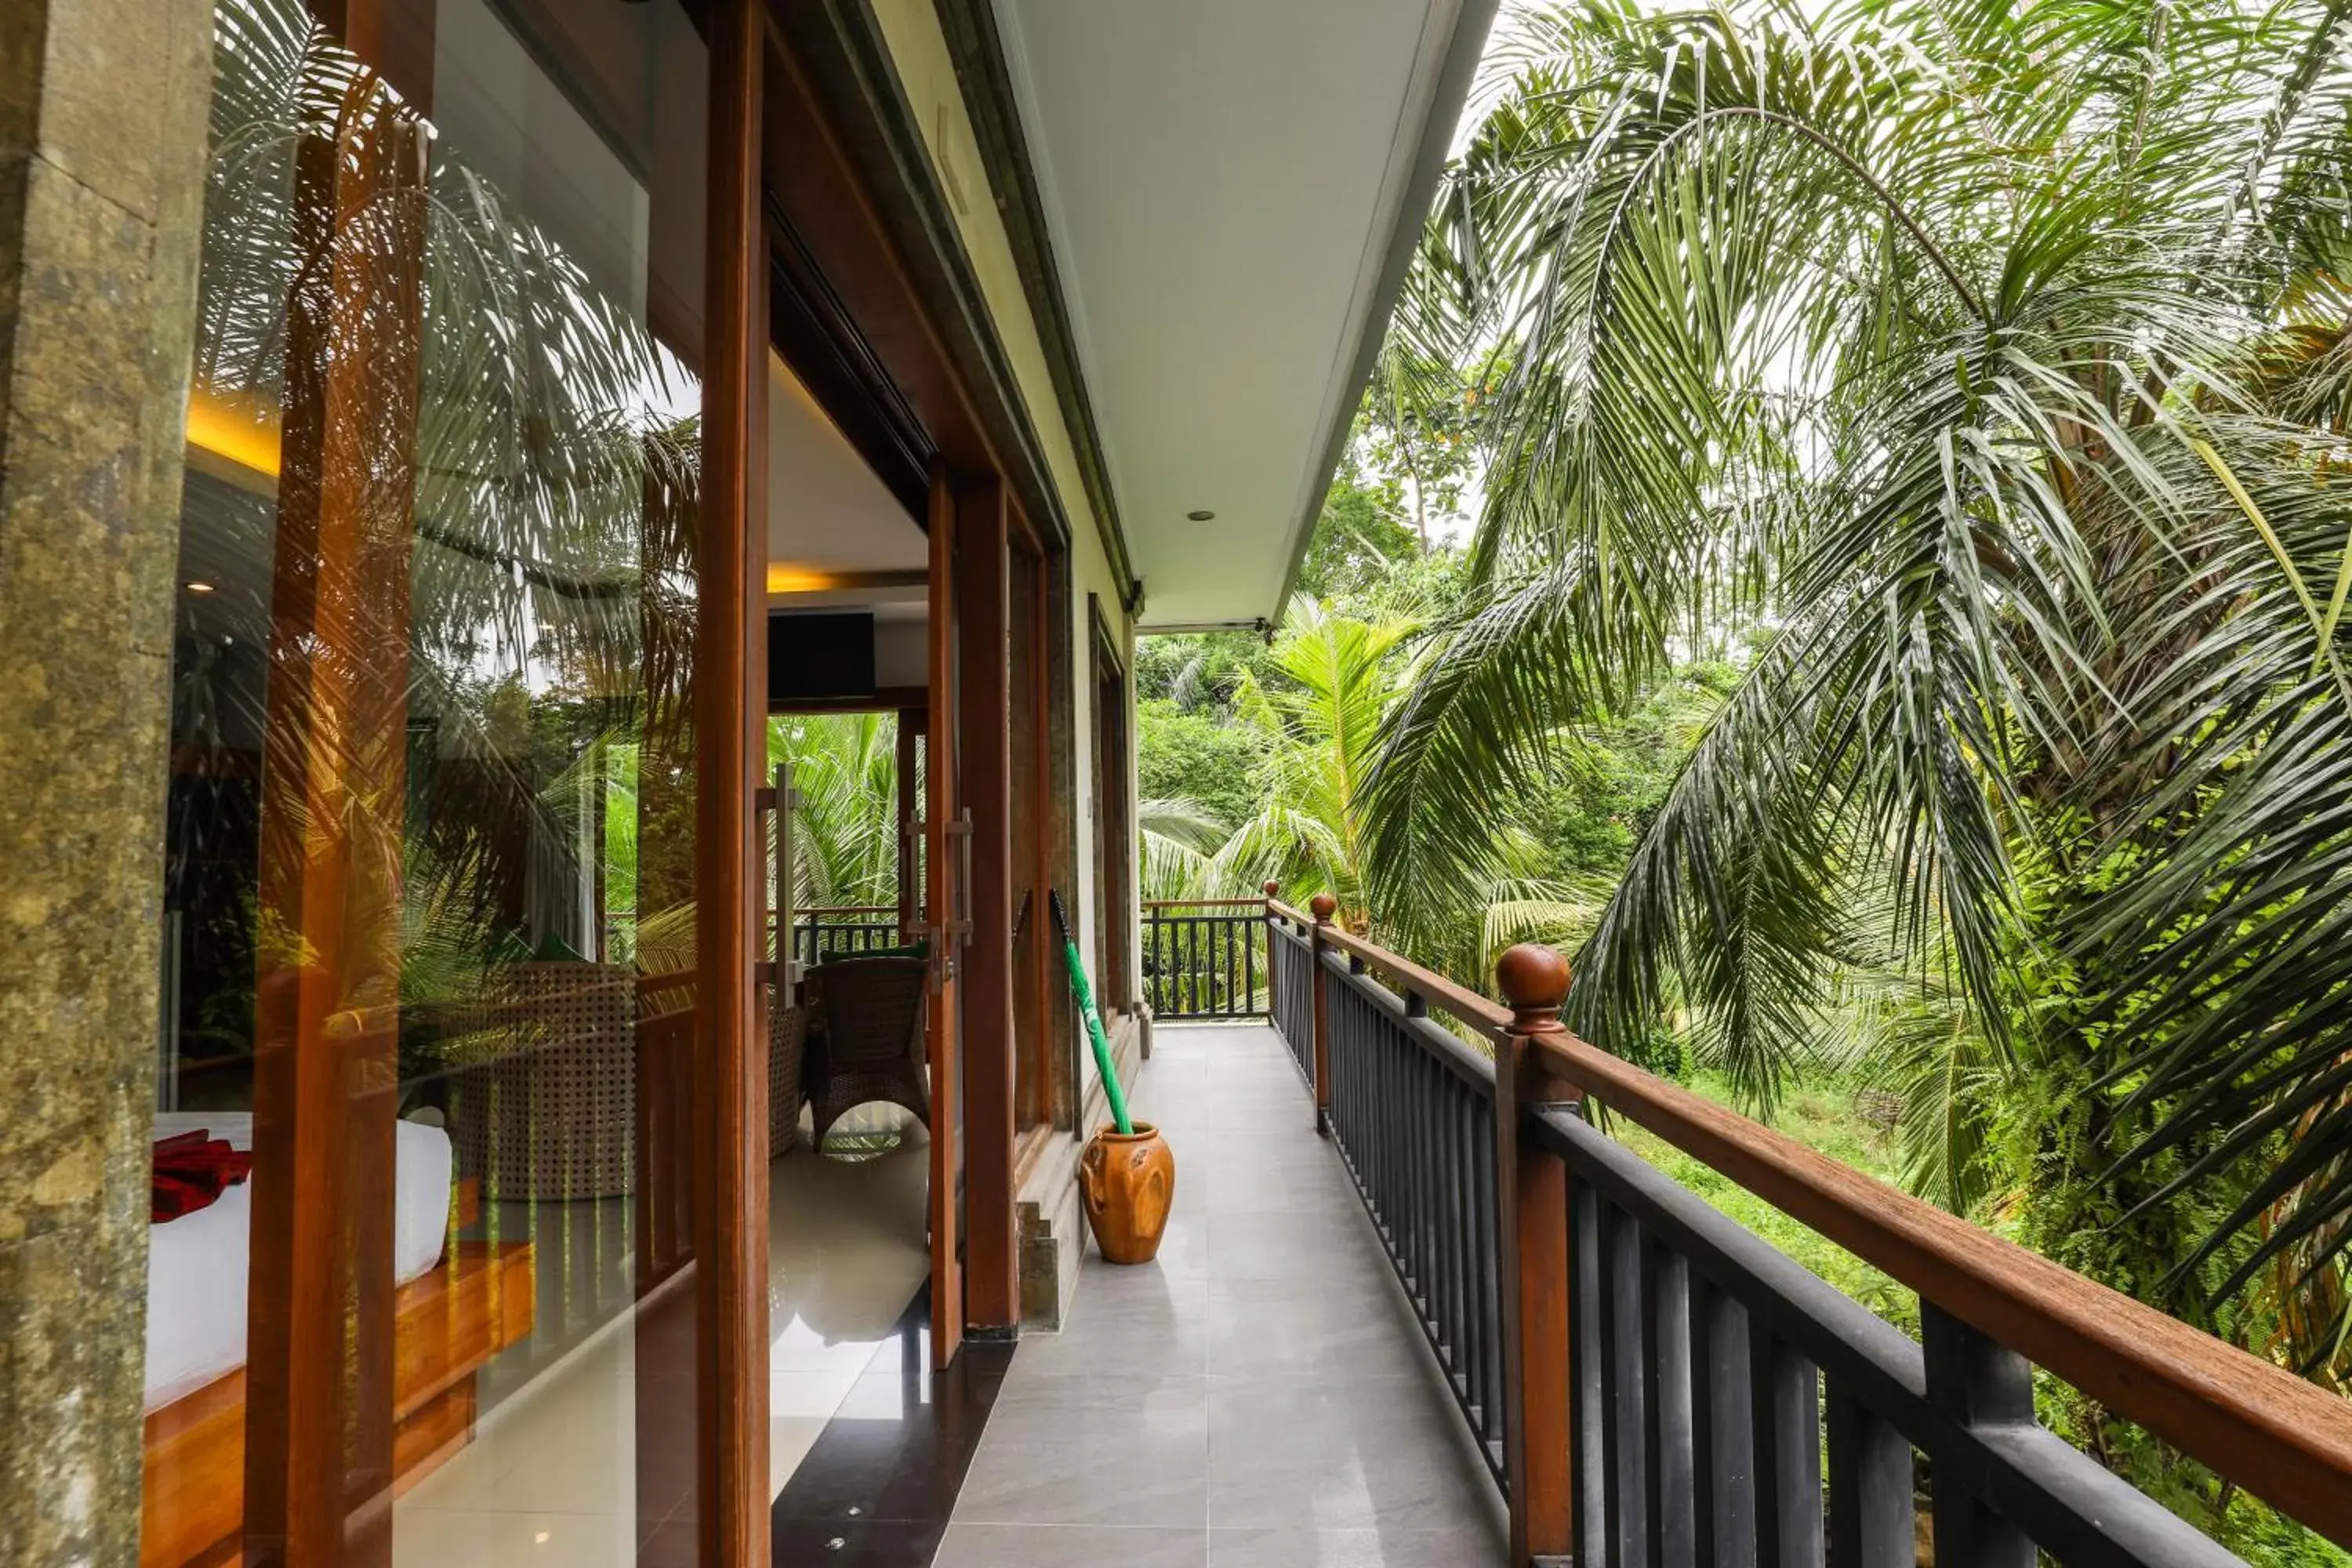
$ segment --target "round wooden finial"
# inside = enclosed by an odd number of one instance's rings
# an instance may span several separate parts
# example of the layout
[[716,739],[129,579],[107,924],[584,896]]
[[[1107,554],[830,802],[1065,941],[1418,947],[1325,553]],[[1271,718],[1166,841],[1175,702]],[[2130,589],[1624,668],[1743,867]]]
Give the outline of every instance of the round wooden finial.
[[1517,1013],[1556,1014],[1569,991],[1570,973],[1567,959],[1555,949],[1544,944],[1523,943],[1513,946],[1501,956],[1496,968],[1497,981],[1504,998]]
[[1276,898],[1279,890],[1279,883],[1273,879],[1269,879],[1263,883],[1263,891],[1265,897],[1270,900]]
[[1309,905],[1310,911],[1318,923],[1328,923],[1337,910],[1336,900],[1328,893],[1320,893],[1313,896]]

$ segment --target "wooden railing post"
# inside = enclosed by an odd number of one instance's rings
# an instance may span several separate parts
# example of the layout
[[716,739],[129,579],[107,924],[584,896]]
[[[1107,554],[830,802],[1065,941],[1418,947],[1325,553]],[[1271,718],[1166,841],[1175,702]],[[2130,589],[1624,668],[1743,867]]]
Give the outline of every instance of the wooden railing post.
[[1522,944],[1507,951],[1496,966],[1499,986],[1513,1013],[1496,1063],[1496,1205],[1504,1353],[1503,1399],[1511,1565],[1525,1568],[1537,1559],[1570,1556],[1574,1538],[1570,1408],[1570,1246],[1568,1173],[1563,1160],[1528,1139],[1523,1112],[1529,1107],[1576,1100],[1575,1089],[1548,1070],[1534,1043],[1547,1037],[1565,1037],[1558,1015],[1570,984],[1566,959],[1549,947]]
[[1265,901],[1262,914],[1260,936],[1264,942],[1266,998],[1265,1015],[1271,1023],[1278,1017],[1280,1006],[1281,983],[1276,967],[1276,950],[1279,944],[1275,934],[1276,921],[1273,907],[1279,892],[1279,882],[1269,879],[1261,885]]
[[1311,939],[1309,977],[1313,1023],[1312,1071],[1316,1129],[1319,1136],[1329,1137],[1330,1079],[1328,1041],[1328,1008],[1321,959],[1326,950],[1326,934],[1337,903],[1330,894],[1318,894],[1311,900],[1309,908],[1314,919]]

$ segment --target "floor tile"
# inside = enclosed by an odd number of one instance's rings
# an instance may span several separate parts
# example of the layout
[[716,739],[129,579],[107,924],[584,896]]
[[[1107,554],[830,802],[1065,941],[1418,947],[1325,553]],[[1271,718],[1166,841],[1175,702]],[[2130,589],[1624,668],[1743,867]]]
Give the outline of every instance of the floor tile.
[[944,1521],[842,1521],[778,1518],[772,1522],[772,1563],[780,1568],[822,1565],[825,1568],[920,1568],[931,1563],[947,1528]]
[[1220,1280],[1312,1276],[1339,1291],[1352,1292],[1394,1274],[1367,1217],[1340,1207],[1265,1208],[1225,1212],[1213,1225],[1209,1250],[1213,1273]]
[[393,1549],[394,1568],[504,1568],[540,1563],[564,1568],[637,1568],[639,1530],[635,1515],[423,1510],[395,1514]]
[[880,1347],[773,1501],[775,1519],[841,1522],[878,1521],[943,1526],[952,1510],[1013,1353],[1013,1346],[969,1342],[949,1370],[931,1369],[923,1297],[916,1298],[890,1339]]
[[954,1511],[957,1521],[1200,1527],[1207,1519],[1205,1383],[1197,1377],[1156,1380],[1058,1378],[1027,1381],[1007,1378]]
[[821,1420],[831,1416],[871,1363],[877,1345],[861,1345],[864,1355],[855,1361],[845,1360],[816,1371],[772,1369],[769,1378],[770,1413],[772,1417],[814,1417]]
[[1205,1531],[1198,1529],[1168,1530],[1115,1526],[1055,1525],[1009,1525],[959,1522],[951,1524],[934,1561],[936,1568],[1205,1568],[1207,1549]]
[[831,1419],[830,1414],[824,1415],[771,1417],[769,1441],[771,1500],[780,1494]]
[[1427,1354],[1421,1332],[1393,1281],[1366,1272],[1348,1281],[1319,1281],[1310,1277],[1214,1279],[1210,1283],[1208,1373],[1214,1377],[1314,1377],[1338,1380],[1422,1379],[1437,1387],[1437,1373]]
[[1492,1481],[1478,1465],[1449,1400],[1433,1375],[1429,1379],[1355,1381],[1293,1377],[1210,1380],[1211,1524],[1215,1527],[1476,1531],[1488,1521],[1495,1495]]
[[1089,1279],[1081,1284],[1077,1303],[1061,1331],[1025,1338],[1009,1377],[1016,1386],[1042,1377],[1199,1377],[1209,1372],[1210,1294],[1206,1278],[1168,1279],[1153,1277],[1134,1281]]
[[[583,1520],[626,1521],[619,1533],[655,1537],[672,1510],[651,1500],[692,1495],[693,1444],[652,1440],[674,1427],[690,1431],[690,1407],[673,1424],[659,1404],[673,1385],[691,1395],[690,1347],[682,1356],[663,1349],[665,1313],[680,1313],[690,1329],[691,1297],[667,1297],[644,1312],[572,1289],[549,1290],[543,1266],[541,1321],[530,1340],[493,1362],[484,1386],[497,1397],[474,1439],[395,1503],[396,1555],[429,1568],[469,1568],[474,1563],[599,1563],[603,1540]],[[929,1177],[919,1131],[906,1149],[856,1164],[796,1150],[771,1164],[772,1488],[781,1489],[839,1405],[850,1396],[882,1349],[897,1345],[908,1302],[929,1272],[922,1205]],[[584,1258],[593,1252],[579,1237],[614,1222],[604,1205],[538,1205],[531,1233],[541,1247]],[[685,1363],[678,1380],[640,1377],[640,1360],[649,1366]],[[595,1311],[604,1314],[599,1330],[581,1326]],[[523,1528],[513,1521],[571,1520]]]
[[1213,1530],[1208,1532],[1208,1568],[1461,1568],[1503,1563],[1508,1544],[1498,1506],[1491,1528],[1481,1531],[1435,1531],[1371,1529],[1324,1530]]

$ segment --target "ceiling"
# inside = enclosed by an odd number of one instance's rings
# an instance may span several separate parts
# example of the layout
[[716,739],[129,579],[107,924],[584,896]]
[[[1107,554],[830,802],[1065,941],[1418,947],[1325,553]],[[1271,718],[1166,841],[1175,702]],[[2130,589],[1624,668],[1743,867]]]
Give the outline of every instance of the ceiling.
[[781,358],[772,352],[768,357],[769,397],[767,509],[772,590],[787,585],[801,591],[823,587],[845,574],[922,573],[928,565],[927,536]]
[[993,0],[998,34],[1111,493],[1146,595],[1145,629],[1274,618],[1330,474],[1493,15],[1490,0]]

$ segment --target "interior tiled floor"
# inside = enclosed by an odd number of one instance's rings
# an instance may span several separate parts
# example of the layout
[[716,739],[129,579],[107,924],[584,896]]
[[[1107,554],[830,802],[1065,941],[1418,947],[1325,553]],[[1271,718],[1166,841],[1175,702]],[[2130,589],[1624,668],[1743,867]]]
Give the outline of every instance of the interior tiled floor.
[[1024,1337],[1005,1376],[936,1559],[941,1568],[1048,1568],[1094,1563],[1256,1568],[1448,1568],[1504,1559],[1500,1498],[1473,1448],[1337,1154],[1313,1132],[1310,1101],[1281,1043],[1267,1026],[1161,1026],[1135,1097],[1134,1113],[1163,1127],[1179,1165],[1174,1215],[1156,1264],[1118,1269],[1090,1255],[1065,1332]]
[[927,1295],[917,1296],[895,1337],[882,1345],[772,1507],[772,1561],[778,1566],[823,1563],[841,1568],[920,1568],[932,1561],[1015,1348],[1013,1344],[968,1341],[950,1369],[935,1373],[931,1369]]
[[[577,1267],[541,1276],[538,1315],[551,1342],[520,1345],[506,1355],[536,1374],[520,1387],[503,1386],[469,1442],[394,1505],[394,1557],[399,1568],[498,1568],[537,1562],[569,1568],[640,1568],[639,1536],[655,1560],[665,1521],[645,1517],[641,1500],[649,1489],[671,1490],[658,1477],[664,1455],[638,1453],[640,1433],[666,1425],[641,1408],[640,1339],[661,1331],[656,1314],[679,1315],[691,1306],[682,1296],[643,1317],[609,1306],[583,1328],[589,1288]],[[856,1163],[819,1156],[803,1144],[771,1165],[771,1487],[780,1493],[827,1422],[849,1402],[929,1272],[924,1215],[929,1150],[920,1126],[908,1125],[898,1148]],[[541,1245],[621,1219],[618,1203],[536,1205]],[[610,1243],[596,1250],[627,1279],[626,1247]],[[878,1107],[860,1116],[876,1126],[904,1114]]]

